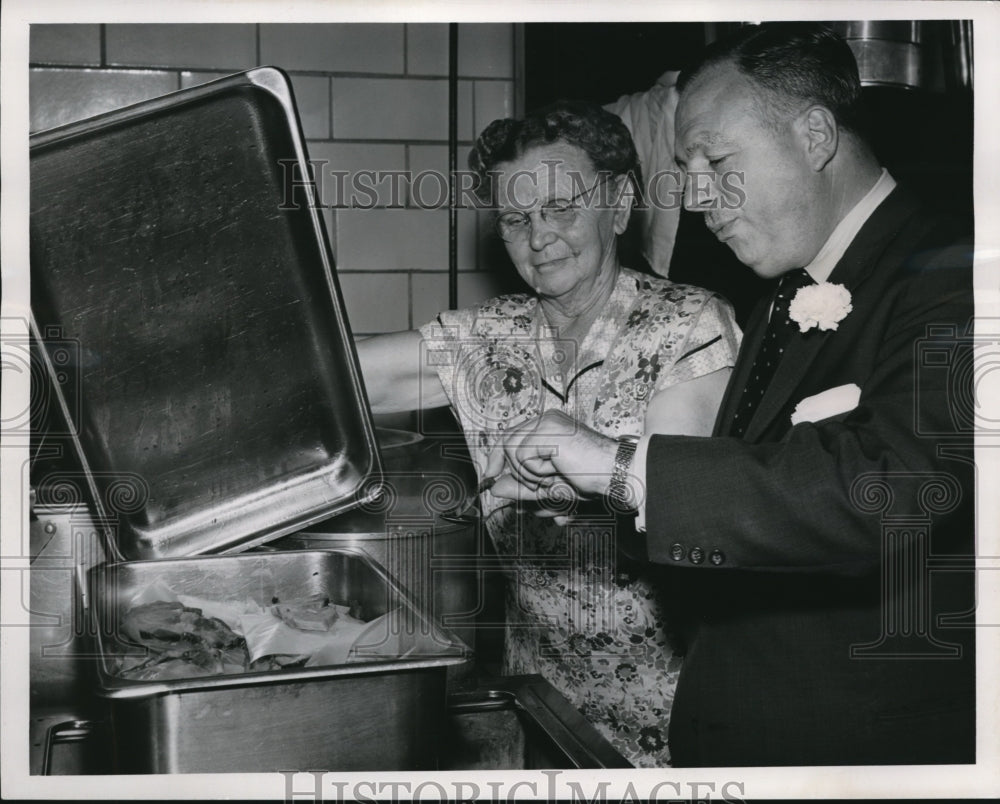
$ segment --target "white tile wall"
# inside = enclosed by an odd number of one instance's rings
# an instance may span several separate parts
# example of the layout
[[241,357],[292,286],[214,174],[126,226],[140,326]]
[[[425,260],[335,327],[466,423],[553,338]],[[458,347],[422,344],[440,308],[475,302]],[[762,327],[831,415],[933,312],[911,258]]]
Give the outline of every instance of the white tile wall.
[[[316,169],[322,171],[322,178],[318,177],[320,196],[326,205],[340,207],[354,203],[366,205],[390,206],[398,201],[393,195],[400,195],[404,205],[407,197],[401,189],[397,194],[393,187],[394,178],[388,177],[381,181],[377,181],[380,175],[393,171],[406,171],[405,144],[384,144],[325,142],[314,141],[308,144],[310,158],[316,163]],[[360,175],[364,171],[373,172],[376,176]],[[405,186],[403,180],[399,178],[398,183],[401,187]],[[349,175],[335,174],[346,170]],[[326,162],[321,167],[319,161]]]
[[417,328],[429,321],[433,320],[438,313],[447,308],[448,290],[448,274],[444,272],[413,273],[411,289],[412,327]]
[[460,26],[458,40],[458,73],[462,76],[478,76],[501,78],[513,78],[513,26],[505,23],[473,23]]
[[113,24],[105,26],[106,56],[108,66],[170,67],[192,69],[221,69],[231,71],[246,69],[257,65],[256,26],[252,24]]
[[[448,141],[448,84],[444,79],[374,78],[337,78],[332,83],[334,137],[349,139],[439,140]],[[463,80],[459,86],[459,111],[458,136],[462,139],[470,139],[472,130],[471,83]]]
[[41,64],[67,64],[99,66],[101,57],[101,26],[96,24],[36,24],[30,26],[29,35],[31,60]]
[[477,137],[485,127],[495,119],[514,117],[514,81],[492,81],[480,80],[475,82],[474,91],[475,95],[474,108],[474,126]]
[[382,273],[355,273],[339,272],[338,276],[351,329],[357,335],[405,330],[410,327],[409,304],[409,275],[405,273],[386,274]]
[[260,29],[261,62],[293,70],[303,70],[337,73],[345,72],[401,74],[404,68],[404,25],[393,23],[363,23],[297,24],[261,24]]
[[407,41],[407,73],[411,75],[424,75],[447,76],[449,63],[448,44],[448,23],[414,23],[406,25]]
[[377,209],[365,210],[336,210],[339,267],[344,270],[366,270],[373,271],[396,270],[447,270],[447,248],[448,220],[446,210]]

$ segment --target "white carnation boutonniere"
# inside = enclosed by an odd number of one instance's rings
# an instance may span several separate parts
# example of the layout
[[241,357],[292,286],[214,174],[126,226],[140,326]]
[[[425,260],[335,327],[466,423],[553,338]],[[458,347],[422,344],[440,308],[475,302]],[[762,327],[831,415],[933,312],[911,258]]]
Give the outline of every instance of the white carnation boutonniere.
[[800,332],[805,332],[814,327],[823,330],[837,330],[839,323],[853,310],[851,293],[842,285],[826,282],[799,288],[789,305],[789,318],[799,325]]

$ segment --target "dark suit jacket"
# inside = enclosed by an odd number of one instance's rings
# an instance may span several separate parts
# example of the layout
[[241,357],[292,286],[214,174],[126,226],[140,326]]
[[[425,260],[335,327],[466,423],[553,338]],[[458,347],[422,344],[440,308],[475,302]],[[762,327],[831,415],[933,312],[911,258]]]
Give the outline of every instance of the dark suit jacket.
[[[796,333],[743,439],[725,437],[766,324],[770,295],[753,314],[712,438],[654,436],[647,457],[647,548],[650,559],[663,566],[664,583],[674,592],[687,649],[671,719],[671,751],[676,765],[773,765],[974,762],[973,576],[968,559],[974,554],[972,452],[967,417],[971,379],[969,329],[972,317],[971,245],[958,242],[954,230],[926,214],[898,187],[869,218],[829,278],[851,290],[853,309],[836,331]],[[792,428],[789,417],[799,400],[850,382],[861,387],[861,400],[854,411]]]

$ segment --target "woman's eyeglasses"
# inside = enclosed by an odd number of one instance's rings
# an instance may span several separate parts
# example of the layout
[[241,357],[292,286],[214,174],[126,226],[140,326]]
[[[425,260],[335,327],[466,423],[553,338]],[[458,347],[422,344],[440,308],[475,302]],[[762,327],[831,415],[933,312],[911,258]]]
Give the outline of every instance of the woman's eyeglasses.
[[[567,200],[553,200],[541,206],[538,211],[539,216],[544,223],[561,230],[568,229],[576,220],[581,207],[575,204],[578,198],[590,194],[614,176],[608,175],[587,189]],[[532,225],[529,214],[521,211],[509,211],[498,215],[495,220],[495,228],[500,238],[508,243],[525,239],[529,236]]]

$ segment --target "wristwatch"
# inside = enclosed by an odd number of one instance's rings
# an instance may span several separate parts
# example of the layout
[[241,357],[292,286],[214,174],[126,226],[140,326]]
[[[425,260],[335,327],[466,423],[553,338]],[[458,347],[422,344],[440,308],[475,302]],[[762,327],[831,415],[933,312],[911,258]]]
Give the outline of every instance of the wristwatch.
[[628,508],[634,508],[633,494],[629,483],[630,471],[638,440],[638,436],[623,436],[618,439],[618,446],[615,457],[613,469],[608,488],[608,497],[614,501]]

